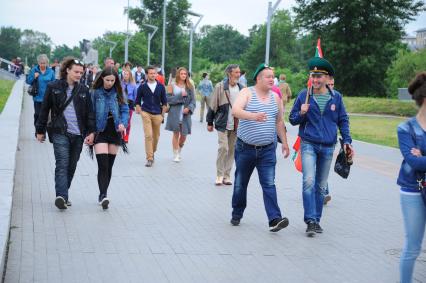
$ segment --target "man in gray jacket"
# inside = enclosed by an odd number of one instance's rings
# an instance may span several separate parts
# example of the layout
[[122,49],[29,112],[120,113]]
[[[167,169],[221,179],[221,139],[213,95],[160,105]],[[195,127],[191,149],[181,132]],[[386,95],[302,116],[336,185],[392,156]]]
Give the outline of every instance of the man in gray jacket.
[[230,174],[234,160],[234,147],[236,139],[236,130],[238,125],[238,121],[232,114],[232,104],[235,100],[239,92],[244,87],[239,83],[240,73],[240,69],[238,65],[234,64],[230,64],[225,68],[226,78],[216,85],[210,100],[209,110],[206,119],[208,124],[207,129],[209,132],[213,132],[213,125],[218,133],[218,142],[219,146],[217,159],[216,163],[217,171],[215,184],[218,186],[223,185],[232,185]]

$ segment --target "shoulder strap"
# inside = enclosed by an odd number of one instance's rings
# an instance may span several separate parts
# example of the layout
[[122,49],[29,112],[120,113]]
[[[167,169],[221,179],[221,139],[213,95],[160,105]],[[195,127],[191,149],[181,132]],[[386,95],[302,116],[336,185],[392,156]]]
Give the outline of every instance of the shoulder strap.
[[232,105],[230,101],[229,94],[229,90],[224,90],[225,95],[231,109],[232,109]]
[[76,94],[80,90],[81,86],[81,84],[78,84],[73,90],[71,95],[62,106],[63,107],[58,108],[58,110],[57,115],[62,114],[62,113],[71,102]]

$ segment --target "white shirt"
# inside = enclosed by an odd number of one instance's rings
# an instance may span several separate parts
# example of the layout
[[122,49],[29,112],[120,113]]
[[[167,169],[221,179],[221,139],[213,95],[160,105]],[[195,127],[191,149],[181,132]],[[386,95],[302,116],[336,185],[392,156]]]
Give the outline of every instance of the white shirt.
[[149,88],[150,88],[152,92],[153,94],[157,85],[157,82],[156,81],[152,83],[148,81],[148,83],[147,83]]
[[[233,105],[240,91],[237,83],[235,86],[233,86],[229,85],[229,92],[230,96],[229,98],[232,105]],[[229,109],[227,123],[226,129],[229,130],[234,130],[234,118],[232,114],[232,110],[230,106]]]

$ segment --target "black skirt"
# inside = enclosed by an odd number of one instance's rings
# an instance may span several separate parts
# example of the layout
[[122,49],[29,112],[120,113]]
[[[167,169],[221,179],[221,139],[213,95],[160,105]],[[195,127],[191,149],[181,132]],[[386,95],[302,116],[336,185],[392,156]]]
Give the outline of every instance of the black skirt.
[[121,134],[116,131],[114,123],[114,120],[112,116],[109,116],[107,120],[107,124],[105,129],[104,131],[97,134],[94,142],[95,144],[102,143],[114,144],[120,146],[121,144]]

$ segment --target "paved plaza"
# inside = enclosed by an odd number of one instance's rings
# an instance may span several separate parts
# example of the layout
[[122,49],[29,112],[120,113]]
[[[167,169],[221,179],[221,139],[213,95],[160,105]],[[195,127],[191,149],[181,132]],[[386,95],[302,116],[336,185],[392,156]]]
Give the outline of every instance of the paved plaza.
[[[359,142],[354,143],[357,155],[349,179],[345,181],[332,171],[329,180],[332,201],[325,207],[322,223],[324,233],[313,238],[306,238],[301,193],[301,174],[296,171],[290,159],[284,159],[278,151],[276,178],[279,204],[283,213],[290,221],[289,227],[277,233],[270,233],[257,174],[253,174],[248,191],[248,206],[239,227],[230,226],[232,186],[215,187],[215,163],[217,148],[217,134],[207,132],[205,123],[200,123],[198,111],[193,117],[193,132],[182,150],[182,163],[172,163],[171,133],[162,128],[158,152],[155,157],[154,167],[146,168],[141,116],[133,115],[128,155],[120,154],[116,161],[109,190],[110,208],[104,212],[98,204],[97,167],[96,160],[91,160],[84,148],[70,192],[71,208],[60,212],[54,205],[54,161],[52,145],[47,142],[43,144],[36,142],[32,122],[33,108],[31,98],[26,94],[23,101],[16,165],[7,267],[4,279],[6,283],[29,282],[298,282],[373,282],[399,282],[398,266],[403,240],[403,227],[396,180],[401,158],[398,150]],[[416,263],[415,282],[426,282],[426,253],[424,250]],[[297,132],[296,128],[288,126],[292,145]]]

